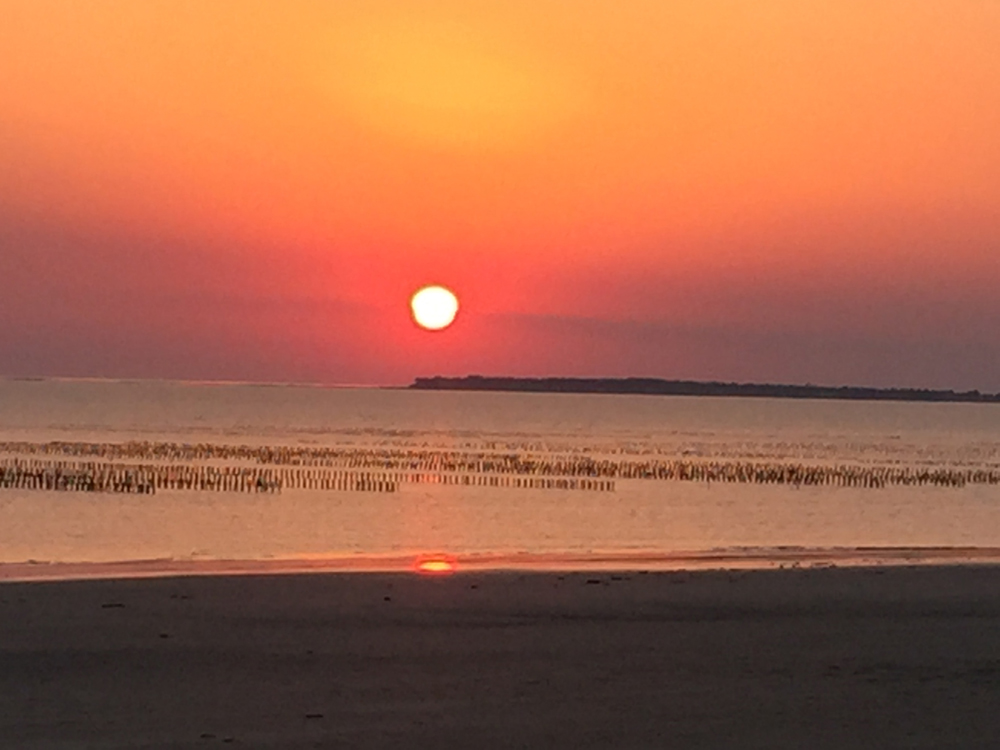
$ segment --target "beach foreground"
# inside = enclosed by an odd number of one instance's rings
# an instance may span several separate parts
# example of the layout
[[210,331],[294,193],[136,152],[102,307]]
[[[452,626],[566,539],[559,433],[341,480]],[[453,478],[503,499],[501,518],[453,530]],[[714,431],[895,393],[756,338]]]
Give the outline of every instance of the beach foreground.
[[4,747],[182,748],[221,745],[253,747],[490,748],[995,748],[1000,729],[1000,566],[946,566],[742,571],[581,573],[471,572],[442,577],[379,573],[197,577],[0,583],[0,743]]

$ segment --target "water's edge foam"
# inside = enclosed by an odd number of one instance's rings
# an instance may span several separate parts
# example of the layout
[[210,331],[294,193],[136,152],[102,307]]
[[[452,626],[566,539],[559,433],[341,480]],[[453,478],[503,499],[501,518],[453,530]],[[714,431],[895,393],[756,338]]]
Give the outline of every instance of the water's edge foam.
[[[537,553],[524,552],[447,555],[456,572],[523,571],[614,571],[637,570],[664,571],[783,569],[787,568],[1000,565],[1000,547],[848,547],[830,548],[777,547],[766,548],[751,547],[665,553],[656,551]],[[414,570],[415,559],[429,555],[413,553],[404,555],[340,555],[255,559],[182,559],[168,558],[144,560],[59,562],[29,561],[0,563],[0,582],[172,577],[181,576],[276,575],[326,573],[406,572]]]

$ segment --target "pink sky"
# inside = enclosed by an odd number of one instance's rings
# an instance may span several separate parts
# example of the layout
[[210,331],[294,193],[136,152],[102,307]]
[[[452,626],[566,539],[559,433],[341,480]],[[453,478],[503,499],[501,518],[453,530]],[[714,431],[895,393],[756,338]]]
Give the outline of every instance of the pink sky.
[[[587,375],[1000,389],[1000,4],[916,0],[634,2],[547,0],[442,0],[415,7],[404,0],[159,2],[9,0],[0,34],[0,374],[371,383],[401,383],[429,374]],[[456,324],[437,335],[417,330],[408,316],[408,296],[429,281],[455,289],[463,305]]]

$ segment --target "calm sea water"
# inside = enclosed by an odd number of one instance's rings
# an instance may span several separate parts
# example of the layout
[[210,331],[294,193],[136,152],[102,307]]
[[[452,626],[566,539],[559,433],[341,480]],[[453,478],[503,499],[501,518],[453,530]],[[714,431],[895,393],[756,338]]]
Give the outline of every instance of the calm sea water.
[[[1000,485],[849,487],[617,479],[612,491],[474,486],[402,482],[391,492],[289,489],[276,493],[161,490],[151,494],[0,489],[0,561],[101,561],[147,559],[251,559],[360,554],[401,554],[433,550],[461,553],[681,552],[752,547],[967,546],[1000,547]],[[140,382],[0,381],[0,458],[17,457],[19,444],[41,445],[50,442],[117,444],[138,441],[259,447],[325,448],[360,452],[467,453],[551,460],[735,462],[827,466],[1000,469],[1000,405],[987,405],[550,394],[516,394]]]

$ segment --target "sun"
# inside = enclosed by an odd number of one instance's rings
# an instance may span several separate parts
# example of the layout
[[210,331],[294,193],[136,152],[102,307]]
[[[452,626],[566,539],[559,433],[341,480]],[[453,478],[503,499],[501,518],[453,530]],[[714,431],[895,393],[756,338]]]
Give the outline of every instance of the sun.
[[451,290],[439,285],[434,285],[421,288],[411,298],[410,305],[414,320],[421,327],[428,330],[441,330],[449,326],[454,320],[458,311],[459,305],[457,297]]

